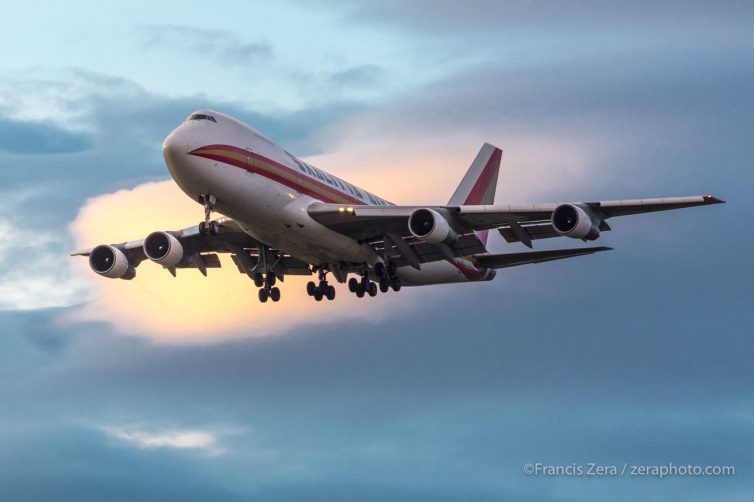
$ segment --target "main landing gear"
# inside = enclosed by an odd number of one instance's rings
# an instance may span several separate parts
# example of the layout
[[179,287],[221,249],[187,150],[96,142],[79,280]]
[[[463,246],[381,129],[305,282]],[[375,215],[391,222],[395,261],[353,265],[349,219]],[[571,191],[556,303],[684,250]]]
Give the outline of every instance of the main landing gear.
[[401,282],[397,275],[397,265],[392,261],[388,261],[387,264],[377,263],[374,268],[375,275],[379,278],[377,283],[370,281],[366,272],[362,274],[361,280],[352,277],[348,282],[349,290],[360,298],[364,297],[367,294],[372,297],[376,296],[378,290],[384,293],[391,288],[396,292],[401,289]]
[[396,292],[401,289],[401,282],[397,274],[397,266],[394,261],[390,260],[385,264],[381,263],[377,263],[374,268],[375,274],[378,278],[379,288],[381,292],[385,293],[391,288]]
[[259,292],[259,298],[260,302],[265,303],[269,298],[274,302],[279,302],[281,294],[279,288],[275,286],[277,279],[273,272],[268,272],[265,277],[263,274],[259,273],[254,274],[253,279],[256,286],[260,287]]
[[336,293],[334,286],[328,284],[326,278],[327,270],[320,268],[318,272],[319,282],[318,284],[313,281],[307,282],[307,294],[313,297],[318,302],[325,298],[329,300],[334,300]]
[[211,213],[215,210],[216,198],[212,195],[201,195],[200,200],[204,207],[205,220],[199,223],[199,231],[201,235],[217,235],[219,232],[219,223],[216,221],[211,221]]
[[362,276],[361,280],[354,278],[349,279],[348,283],[349,291],[356,294],[358,298],[363,298],[367,294],[372,297],[376,296],[378,287],[376,283],[369,280],[366,274]]

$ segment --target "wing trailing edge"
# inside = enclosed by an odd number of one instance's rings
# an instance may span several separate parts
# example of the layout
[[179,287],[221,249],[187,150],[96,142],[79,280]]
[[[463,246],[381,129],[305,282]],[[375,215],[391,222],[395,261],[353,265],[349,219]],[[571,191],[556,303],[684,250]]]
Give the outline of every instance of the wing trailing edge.
[[586,248],[575,248],[558,250],[538,251],[484,255],[476,255],[472,257],[479,265],[490,268],[499,269],[528,264],[539,263],[592,254],[599,252],[612,250],[614,248],[606,247],[588,247]]

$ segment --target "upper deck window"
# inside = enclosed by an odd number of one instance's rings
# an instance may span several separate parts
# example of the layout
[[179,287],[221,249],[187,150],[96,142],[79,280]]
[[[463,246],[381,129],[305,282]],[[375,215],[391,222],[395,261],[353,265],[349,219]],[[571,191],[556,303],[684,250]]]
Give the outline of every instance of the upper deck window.
[[211,115],[201,114],[196,113],[191,115],[187,118],[187,121],[194,120],[208,120],[216,123],[217,122],[215,118]]

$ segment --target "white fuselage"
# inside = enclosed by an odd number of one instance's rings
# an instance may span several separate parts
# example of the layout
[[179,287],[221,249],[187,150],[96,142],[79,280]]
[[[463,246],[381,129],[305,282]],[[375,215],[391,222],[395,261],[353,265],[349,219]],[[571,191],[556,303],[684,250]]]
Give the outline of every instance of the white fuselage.
[[[216,197],[215,210],[233,219],[249,234],[257,240],[306,262],[315,264],[364,263],[373,265],[381,259],[370,246],[327,228],[313,220],[306,211],[311,204],[321,202],[360,205],[390,205],[385,200],[299,160],[246,124],[216,112],[205,112],[215,120],[186,120],[166,138],[163,147],[164,158],[171,175],[182,190],[198,203],[204,194]],[[478,268],[467,259],[422,264],[421,271],[403,266],[398,275],[405,286],[491,279],[493,271]]]

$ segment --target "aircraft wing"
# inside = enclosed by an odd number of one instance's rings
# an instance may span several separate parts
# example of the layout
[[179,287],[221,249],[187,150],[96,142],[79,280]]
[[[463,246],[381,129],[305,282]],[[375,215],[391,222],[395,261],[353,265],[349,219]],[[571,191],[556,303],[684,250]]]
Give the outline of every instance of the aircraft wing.
[[[263,246],[246,232],[231,218],[222,218],[217,220],[219,225],[217,235],[202,234],[197,225],[180,230],[166,232],[177,239],[183,250],[183,258],[176,266],[166,267],[175,275],[175,268],[197,268],[206,276],[206,268],[220,268],[221,264],[217,253],[230,253],[231,257],[241,273],[253,274],[259,261]],[[266,249],[268,263],[281,279],[286,275],[310,275],[311,271],[308,264],[279,252]],[[147,259],[144,249],[144,239],[110,245],[122,252],[127,259],[130,267],[136,268],[141,262]],[[71,256],[89,256],[96,247],[72,252]]]
[[312,204],[307,211],[313,219],[333,230],[364,242],[380,240],[387,233],[406,238],[412,237],[408,227],[408,219],[416,209],[432,209],[444,217],[460,237],[477,231],[497,229],[508,242],[522,242],[531,247],[531,240],[561,236],[552,226],[551,220],[554,210],[563,204],[569,204],[583,209],[591,215],[598,224],[601,231],[611,230],[605,220],[612,217],[723,203],[724,201],[710,195],[699,196],[631,200],[513,205],[418,206],[390,206],[327,204]]

